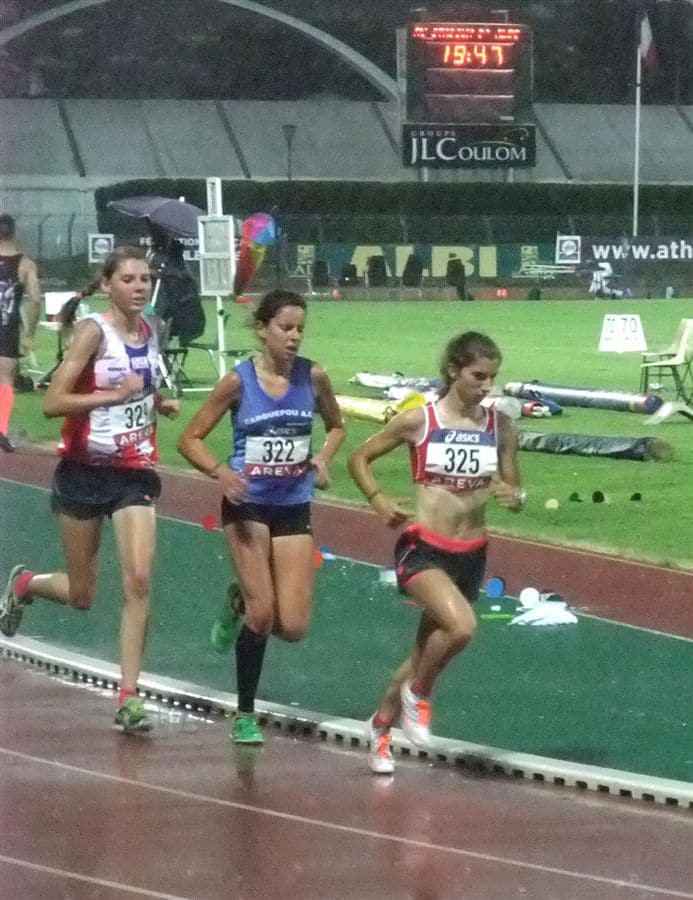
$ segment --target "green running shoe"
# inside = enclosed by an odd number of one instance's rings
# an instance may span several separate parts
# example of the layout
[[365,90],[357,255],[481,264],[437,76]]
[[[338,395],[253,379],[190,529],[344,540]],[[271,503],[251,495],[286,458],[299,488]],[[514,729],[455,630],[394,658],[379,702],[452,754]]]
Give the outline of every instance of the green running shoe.
[[234,719],[231,730],[231,735],[232,739],[235,743],[260,745],[264,743],[264,738],[254,715],[250,714],[238,714]]
[[135,696],[131,696],[126,698],[123,704],[117,709],[113,728],[125,733],[134,733],[150,731],[153,727],[151,719],[149,718],[145,709],[143,700]]
[[240,630],[244,608],[242,596],[239,586],[235,583],[231,583],[228,588],[225,600],[220,614],[213,624],[211,631],[210,638],[213,647],[220,654],[226,653],[237,636]]

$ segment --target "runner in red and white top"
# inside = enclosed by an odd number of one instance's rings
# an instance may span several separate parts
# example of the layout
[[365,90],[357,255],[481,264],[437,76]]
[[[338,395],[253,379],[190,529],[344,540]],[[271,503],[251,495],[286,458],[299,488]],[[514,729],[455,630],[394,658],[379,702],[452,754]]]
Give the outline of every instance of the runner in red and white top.
[[88,316],[78,324],[62,363],[54,373],[43,404],[47,417],[65,417],[59,448],[60,459],[53,480],[52,508],[58,515],[67,571],[38,574],[22,565],[14,566],[0,600],[0,630],[10,637],[16,632],[26,607],[37,597],[83,610],[93,605],[98,577],[98,555],[103,517],[112,518],[122,569],[123,602],[120,633],[122,674],[114,727],[124,731],[146,731],[152,726],[137,692],[137,683],[142,663],[148,621],[156,527],[155,503],[162,487],[153,466],[156,461],[156,412],[175,419],[181,406],[177,399],[163,399],[158,392],[158,347],[155,323],[142,315],[151,293],[150,269],[142,250],[123,246],[107,256],[104,264],[100,290],[111,299],[107,313]]
[[84,319],[91,319],[101,331],[101,341],[96,354],[88,360],[75,385],[75,392],[81,394],[106,394],[118,386],[130,372],[142,378],[143,388],[119,402],[97,407],[84,414],[66,416],[57,452],[67,458],[92,465],[106,465],[130,468],[152,467],[158,460],[156,441],[156,407],[160,378],[158,365],[159,345],[154,322],[142,316],[139,322],[139,333],[134,341],[131,336],[128,342],[121,336],[111,314],[92,313]]
[[[439,400],[401,413],[349,457],[350,473],[376,513],[390,527],[397,528],[414,519],[398,538],[394,552],[399,587],[421,605],[422,613],[414,650],[395,675],[376,714],[365,725],[370,746],[369,763],[374,773],[391,773],[395,768],[390,743],[390,727],[399,719],[406,738],[419,747],[430,748],[430,697],[436,680],[450,660],[470,642],[477,624],[471,604],[476,600],[484,573],[486,550],[485,508],[492,497],[506,509],[517,511],[524,507],[525,495],[520,487],[516,430],[507,415],[481,405],[491,389],[502,358],[496,343],[483,334],[469,331],[451,340],[446,349],[441,366],[442,385]],[[416,506],[415,516],[377,486],[371,463],[402,445],[409,447]]]

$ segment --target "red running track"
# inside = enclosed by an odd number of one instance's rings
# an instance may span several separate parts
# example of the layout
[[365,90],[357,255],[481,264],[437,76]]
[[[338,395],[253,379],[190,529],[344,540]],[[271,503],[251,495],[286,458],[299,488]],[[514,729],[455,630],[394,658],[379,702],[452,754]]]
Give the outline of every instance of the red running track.
[[[232,747],[223,720],[150,704],[157,726],[151,737],[129,738],[111,730],[113,694],[2,658],[0,670],[0,900],[134,900],[141,897],[192,900],[291,898],[298,900],[444,900],[449,897],[476,900],[615,900],[668,897],[693,898],[693,817],[688,812],[529,782],[475,776],[444,766],[399,758],[396,777],[374,777],[368,771],[363,750],[311,738],[292,738],[277,730],[261,750]],[[691,574],[493,536],[489,571],[500,565],[513,593],[540,571],[575,606],[622,621],[693,637],[686,599],[691,596]],[[393,536],[368,512],[347,506],[315,505],[316,540],[343,555],[389,565]],[[194,522],[218,511],[217,487],[205,479],[166,473],[161,513]],[[0,477],[47,486],[55,461],[51,455],[0,456]]]
[[394,777],[376,777],[369,774],[362,751],[318,740],[271,734],[264,748],[234,748],[227,738],[225,721],[154,706],[157,727],[152,736],[128,737],[109,729],[114,702],[111,692],[61,679],[4,658],[0,667],[0,698],[3,713],[0,740],[0,896],[5,900],[133,900],[144,897],[183,900],[275,900],[377,900],[467,898],[471,900],[616,900],[669,897],[693,899],[693,817],[686,812],[523,781],[477,778],[445,766],[402,760]]

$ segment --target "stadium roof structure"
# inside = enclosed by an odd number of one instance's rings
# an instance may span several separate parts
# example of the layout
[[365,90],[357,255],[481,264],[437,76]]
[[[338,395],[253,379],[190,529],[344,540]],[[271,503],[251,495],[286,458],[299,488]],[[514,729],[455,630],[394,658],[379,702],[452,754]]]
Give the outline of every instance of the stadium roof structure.
[[[0,92],[7,97],[30,96],[127,99],[302,99],[325,90],[359,100],[386,100],[394,96],[396,30],[417,17],[499,20],[504,11],[488,0],[427,1],[418,10],[411,0],[232,0],[64,0],[2,0],[2,29],[0,33]],[[543,103],[627,103],[633,101],[634,57],[638,38],[636,0],[611,0],[606,4],[587,0],[511,0],[507,14],[530,28],[533,34],[535,99]],[[693,104],[693,3],[689,0],[647,1],[660,66],[656,74],[649,73],[643,84],[643,102]]]
[[[68,58],[71,90],[57,79],[57,90],[30,97],[9,94],[1,100],[3,127],[0,138],[4,177],[203,177],[211,172],[225,178],[273,180],[287,178],[287,153],[294,179],[416,181],[421,173],[402,165],[400,145],[401,112],[396,80],[382,67],[327,30],[299,19],[292,11],[321,5],[307,0],[260,2],[253,0],[98,0],[54,0],[35,4],[16,5],[17,18],[0,31],[0,48],[12,48],[18,54],[48,47]],[[630,182],[633,169],[633,106],[627,102],[579,104],[535,102],[527,118],[537,125],[537,167],[514,172],[517,181]],[[155,67],[154,51],[164,54],[163,82],[184,66],[177,53],[190,38],[190,28],[200,26],[199,39],[224,31],[217,65],[230,70],[239,41],[257,47],[267,40],[275,42],[259,64],[248,51],[241,59],[241,67],[257,66],[249,75],[265,92],[254,98],[219,93],[203,97],[146,94],[139,75]],[[680,104],[643,105],[641,177],[644,183],[693,183],[693,107]],[[323,56],[311,75],[319,90],[296,96],[264,96],[287,74],[282,65],[293,65],[295,77],[308,83],[313,56],[299,53],[289,39],[278,41],[277,35],[291,35]],[[76,93],[95,65],[113,62],[112,77],[123,93]],[[333,89],[348,68],[371,87],[371,100],[352,100]],[[505,173],[471,170],[446,174],[430,173],[431,180],[502,180]],[[341,61],[335,80],[320,83],[326,53]],[[129,80],[117,66],[127,64],[132,51],[140,51],[140,66]],[[336,16],[338,8],[361,8],[367,0],[321,4]],[[61,45],[61,37],[70,29],[77,34],[76,43]],[[388,14],[396,18],[404,3],[387,2]],[[89,55],[74,63],[78,43]],[[179,32],[182,43],[169,47],[166,41]],[[285,128],[294,128],[291,148],[287,148]],[[548,12],[548,4],[539,0],[531,5]],[[204,44],[200,66],[207,65]],[[387,39],[395,46],[392,28]],[[62,19],[70,28],[57,28]],[[229,82],[240,75],[235,68]],[[220,12],[209,19],[211,8]],[[162,11],[171,12],[163,23]]]
[[[334,36],[295,17],[287,14],[270,6],[266,6],[252,0],[216,0],[216,2],[241,9],[260,16],[266,17],[306,36],[312,41],[323,46],[353,68],[383,94],[385,98],[393,99],[397,98],[397,86],[395,80],[367,58]],[[117,2],[117,0],[69,0],[60,5],[35,13],[17,21],[0,32],[0,47],[40,26],[54,21],[73,13]]]

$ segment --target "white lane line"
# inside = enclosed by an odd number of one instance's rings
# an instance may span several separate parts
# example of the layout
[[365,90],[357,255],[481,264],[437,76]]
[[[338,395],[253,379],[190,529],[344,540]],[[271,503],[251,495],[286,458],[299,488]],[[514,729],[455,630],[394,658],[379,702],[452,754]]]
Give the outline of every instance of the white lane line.
[[59,876],[76,881],[108,888],[152,898],[159,900],[191,900],[191,898],[139,888],[132,885],[82,875],[68,870],[47,866],[0,854],[0,861],[7,864],[14,865],[35,871]]
[[421,849],[430,850],[520,869],[622,888],[627,888],[639,892],[649,892],[661,896],[674,897],[693,900],[692,893],[663,888],[652,885],[610,878],[572,870],[532,863],[521,860],[424,841],[417,840],[396,835],[293,814],[158,785],[101,772],[0,747],[0,754],[17,759],[107,781],[134,787],[190,801],[205,803],[303,825],[311,826],[354,836],[389,842]]
[[600,623],[604,623],[629,629],[648,633],[657,636],[686,642],[693,643],[693,638],[682,635],[672,633],[616,620],[599,615],[592,614],[577,610],[573,610],[579,618],[586,618]]
[[[555,552],[566,552],[606,562],[614,562],[625,565],[650,569],[665,573],[687,576],[693,578],[693,569],[681,567],[674,568],[655,563],[631,559],[614,554],[567,545],[555,544],[543,541],[523,538],[511,534],[498,531],[490,531],[489,536],[521,545],[532,546]],[[318,505],[349,511],[359,510],[358,506],[332,501],[323,501]],[[31,484],[14,479],[6,478],[0,478],[0,480],[23,487],[33,487],[49,493],[51,489],[40,485]],[[166,519],[199,528],[204,526],[184,519],[160,514],[159,518]],[[167,471],[167,474],[179,477],[197,478],[197,473],[173,472]],[[355,560],[349,557],[336,556],[340,559],[381,567],[376,564]]]

